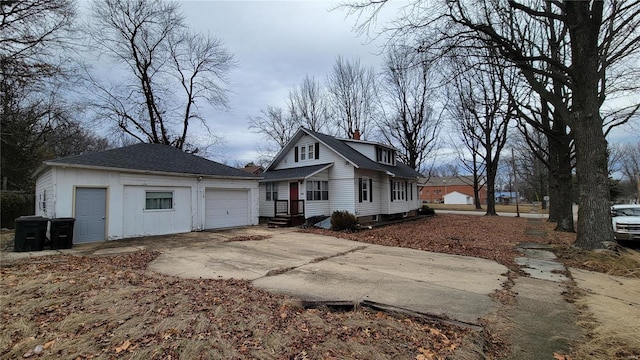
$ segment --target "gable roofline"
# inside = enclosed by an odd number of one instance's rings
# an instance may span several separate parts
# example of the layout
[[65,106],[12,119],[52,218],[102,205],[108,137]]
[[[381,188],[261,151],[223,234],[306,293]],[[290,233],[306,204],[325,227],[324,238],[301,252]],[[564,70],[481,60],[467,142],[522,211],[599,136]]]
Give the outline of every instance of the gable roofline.
[[185,152],[169,145],[142,143],[133,145],[96,152],[44,161],[34,174],[36,176],[47,168],[52,167],[57,167],[126,172],[133,173],[197,177],[236,179],[261,179],[261,176],[248,173],[238,169]]
[[304,135],[308,135],[314,139],[318,142],[321,143],[336,153],[336,154],[355,167],[358,168],[359,166],[349,159],[342,154],[317,136],[316,137],[316,133],[301,126],[296,133],[282,149],[278,153],[274,159],[268,166],[266,170],[267,171],[271,170],[274,165],[280,162],[289,151],[293,148],[295,143]]
[[[396,161],[396,165],[390,165],[378,163],[347,144],[348,140],[336,138],[336,137],[320,133],[301,127],[283,149],[277,155],[267,169],[268,171],[281,161],[284,157],[293,147],[296,142],[304,135],[308,135],[318,142],[324,145],[340,157],[357,169],[363,169],[383,172],[389,176],[403,178],[418,180],[423,175],[399,161]],[[363,143],[373,145],[374,143],[360,141]]]
[[57,167],[62,168],[67,168],[88,170],[107,171],[116,171],[124,173],[171,176],[182,177],[198,177],[214,179],[226,179],[249,180],[261,180],[262,177],[251,176],[248,172],[246,177],[217,175],[194,173],[186,173],[162,171],[146,170],[132,169],[116,167],[98,166],[60,163],[49,161],[44,161],[40,167],[34,172],[33,177],[37,177],[42,172],[49,168]]

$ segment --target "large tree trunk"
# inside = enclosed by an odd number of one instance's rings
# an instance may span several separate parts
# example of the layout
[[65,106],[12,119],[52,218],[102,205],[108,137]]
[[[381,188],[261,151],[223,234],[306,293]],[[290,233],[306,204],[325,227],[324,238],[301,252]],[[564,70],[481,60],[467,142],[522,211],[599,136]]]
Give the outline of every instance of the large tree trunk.
[[599,112],[599,60],[598,42],[599,28],[602,18],[603,2],[575,2],[566,2],[567,20],[571,39],[573,92],[571,113],[568,120],[574,136],[576,153],[576,169],[579,187],[579,201],[578,224],[576,245],[585,249],[603,248],[602,242],[613,240],[613,232],[610,219],[610,197],[608,175],[607,144],[603,131],[603,120]]
[[550,209],[550,221],[556,222],[556,231],[574,232],[573,206],[573,188],[572,175],[571,152],[571,141],[570,137],[566,132],[566,124],[556,112],[553,125],[553,136],[548,136],[550,169],[550,188],[553,183],[554,198],[553,221]]
[[602,248],[602,241],[610,241],[613,237],[610,215],[610,194],[609,190],[606,141],[602,129],[602,121],[596,111],[591,113],[577,112],[576,117],[580,117],[572,127],[576,133],[576,159],[579,190],[579,204],[577,238],[576,245],[582,248],[589,249]]

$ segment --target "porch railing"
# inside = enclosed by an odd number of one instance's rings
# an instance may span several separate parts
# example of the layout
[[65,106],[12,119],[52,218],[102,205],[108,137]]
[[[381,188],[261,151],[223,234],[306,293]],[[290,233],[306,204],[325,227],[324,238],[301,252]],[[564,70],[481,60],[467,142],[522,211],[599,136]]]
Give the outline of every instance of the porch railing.
[[304,200],[274,200],[274,212],[275,216],[280,215],[296,215],[296,216],[300,215],[304,216],[305,212],[304,211],[305,207]]

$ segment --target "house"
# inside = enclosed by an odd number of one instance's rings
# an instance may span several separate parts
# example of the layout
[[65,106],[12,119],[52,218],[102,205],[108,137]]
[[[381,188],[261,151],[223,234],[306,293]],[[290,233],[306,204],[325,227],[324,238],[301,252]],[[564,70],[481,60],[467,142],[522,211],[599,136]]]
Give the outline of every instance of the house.
[[264,172],[264,168],[262,166],[248,165],[243,168],[240,168],[240,170],[256,175],[260,175]]
[[[450,200],[455,202],[445,202],[446,200],[445,195],[455,192],[469,196],[472,198],[472,204],[474,203],[473,178],[472,176],[454,176],[450,177],[431,177],[426,181],[420,183],[419,192],[421,201],[427,203],[465,204],[467,204],[467,199],[459,196],[450,197]],[[482,188],[479,195],[481,204],[486,203],[486,189]]]
[[74,243],[121,239],[131,237],[166,234],[258,224],[258,176],[184,152],[171,146],[156,144],[139,144],[98,152],[46,161],[36,172],[36,215],[51,217],[75,217]]
[[474,203],[474,197],[456,191],[452,191],[445,195],[443,200],[445,205],[446,204],[458,204],[473,205]]
[[260,181],[260,219],[269,219],[281,214],[304,219],[318,216],[330,216],[334,211],[343,210],[356,215],[361,222],[377,221],[382,216],[405,216],[414,211],[420,206],[417,188],[417,183],[421,175],[406,165],[396,160],[396,149],[379,143],[360,140],[357,133],[354,139],[341,139],[304,128],[300,128],[269,165],[263,174],[264,179]]
[[[501,191],[496,191],[495,194],[495,200],[497,204],[504,204],[506,205],[512,203],[516,204],[516,198],[521,195],[517,192]],[[522,197],[520,197],[519,201],[523,201]]]

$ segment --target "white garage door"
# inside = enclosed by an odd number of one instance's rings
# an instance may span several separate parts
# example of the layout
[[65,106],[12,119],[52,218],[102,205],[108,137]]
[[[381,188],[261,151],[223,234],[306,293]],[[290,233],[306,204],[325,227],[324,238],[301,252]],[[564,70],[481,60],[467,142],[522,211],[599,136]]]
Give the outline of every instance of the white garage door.
[[240,226],[244,226],[249,224],[249,190],[223,189],[211,189],[206,191],[205,200],[205,229],[222,228]]

